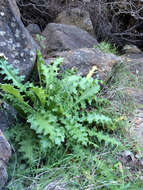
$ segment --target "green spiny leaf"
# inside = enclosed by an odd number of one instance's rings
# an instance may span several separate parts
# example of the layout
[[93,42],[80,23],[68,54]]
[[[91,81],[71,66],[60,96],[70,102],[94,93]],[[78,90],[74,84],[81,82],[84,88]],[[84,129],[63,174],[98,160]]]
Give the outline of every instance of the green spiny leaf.
[[16,98],[21,102],[24,102],[23,96],[20,94],[19,90],[14,88],[12,85],[8,84],[1,84],[0,87],[3,91],[12,95]]
[[48,112],[44,112],[42,113],[38,113],[34,115],[29,116],[28,122],[31,124],[31,128],[35,130],[37,134],[43,134],[45,136],[49,136],[49,138],[53,143],[58,144],[56,143],[60,144],[64,141],[65,135],[64,137],[64,132],[63,128],[60,128],[58,123],[57,122],[57,118],[53,115]]
[[6,75],[4,79],[7,80],[12,80],[13,84],[14,85],[18,87],[19,88],[23,88],[23,86],[21,82],[24,80],[24,76],[18,76],[19,72],[18,73],[18,69],[13,68],[13,66],[8,64],[8,63],[4,58],[0,58],[0,67],[2,70],[0,73],[3,74],[5,74]]

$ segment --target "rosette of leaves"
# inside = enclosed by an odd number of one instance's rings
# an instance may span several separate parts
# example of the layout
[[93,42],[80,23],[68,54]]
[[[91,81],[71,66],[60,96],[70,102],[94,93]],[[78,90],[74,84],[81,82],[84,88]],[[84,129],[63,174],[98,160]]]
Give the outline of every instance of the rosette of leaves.
[[39,78],[39,82],[36,86],[33,82],[24,82],[24,77],[18,75],[18,70],[13,68],[2,56],[0,59],[0,66],[1,70],[0,73],[4,75],[6,81],[10,81],[10,83],[0,84],[1,92],[1,98],[16,109],[22,118],[24,118],[27,123],[27,135],[29,130],[34,132],[37,138],[39,141],[41,151],[46,152],[53,149],[55,147],[60,147],[66,150],[74,151],[78,147],[97,147],[99,142],[103,141],[107,144],[116,145],[121,145],[118,141],[103,132],[106,131],[113,131],[116,127],[116,120],[111,118],[111,117],[101,109],[107,104],[107,100],[97,97],[100,90],[100,85],[98,84],[98,80],[91,78],[78,76],[74,73],[66,72],[59,76],[59,66],[62,62],[62,58],[58,58],[53,64],[46,65],[43,60],[40,52],[38,50],[37,55],[37,69]]

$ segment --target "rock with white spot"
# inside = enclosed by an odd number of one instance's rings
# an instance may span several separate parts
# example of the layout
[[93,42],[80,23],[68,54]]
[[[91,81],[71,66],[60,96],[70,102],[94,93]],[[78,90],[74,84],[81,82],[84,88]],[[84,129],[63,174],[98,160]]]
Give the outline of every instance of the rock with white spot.
[[[19,70],[19,74],[21,75],[25,75],[25,81],[29,77],[34,66],[36,58],[36,52],[37,46],[33,39],[25,28],[23,24],[20,19],[20,15],[19,10],[16,4],[16,0],[0,0],[0,54],[9,59],[7,59],[8,64],[14,65],[13,66],[13,67]],[[10,146],[8,142],[6,140],[1,131],[10,126],[14,123],[14,119],[15,115],[9,114],[8,115],[8,110],[5,110],[1,109],[1,104],[0,106],[0,159],[0,190],[2,190],[4,185],[6,184],[8,177],[6,169],[6,164],[11,154]],[[4,81],[3,80],[4,76],[0,75],[0,83]],[[24,49],[28,49],[25,52]]]

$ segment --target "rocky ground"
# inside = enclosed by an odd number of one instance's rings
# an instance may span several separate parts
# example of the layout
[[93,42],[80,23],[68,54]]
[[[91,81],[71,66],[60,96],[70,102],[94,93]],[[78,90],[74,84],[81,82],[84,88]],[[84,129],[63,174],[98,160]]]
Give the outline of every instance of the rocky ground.
[[143,53],[137,54],[139,53],[131,53],[133,54],[129,54],[125,57],[127,61],[126,62],[127,65],[129,65],[129,71],[132,76],[133,76],[134,80],[132,83],[132,87],[130,87],[127,89],[127,93],[133,98],[132,102],[135,106],[135,113],[134,111],[135,116],[131,121],[130,126],[131,124],[130,129],[133,136],[137,141],[142,148],[143,148],[143,76]]

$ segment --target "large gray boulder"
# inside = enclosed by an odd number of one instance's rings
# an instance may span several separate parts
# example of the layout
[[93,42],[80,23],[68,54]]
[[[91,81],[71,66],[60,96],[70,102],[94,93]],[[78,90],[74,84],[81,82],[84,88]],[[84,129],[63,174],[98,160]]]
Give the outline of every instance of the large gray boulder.
[[81,76],[86,76],[91,70],[92,72],[92,76],[95,78],[100,79],[105,81],[106,80],[108,75],[111,71],[114,65],[120,63],[121,59],[122,58],[115,56],[117,55],[106,53],[104,53],[98,49],[92,48],[82,48],[80,49],[72,50],[68,51],[58,52],[54,54],[54,58],[49,58],[46,60],[44,60],[48,63],[50,63],[57,59],[55,58],[57,57],[61,57],[63,58],[63,62],[61,68],[62,70],[69,69],[75,69],[77,70],[77,74]]
[[25,28],[23,24],[20,19],[20,16],[18,8],[15,0],[1,0],[0,3],[0,53],[3,53],[8,59],[8,63],[13,65],[14,67],[19,69],[20,73],[20,74],[25,75],[26,79],[28,78],[33,68],[35,62],[36,56],[36,45],[33,40],[29,33]]
[[[15,0],[1,0],[0,3],[0,54],[6,55],[4,56],[8,58],[8,64],[12,64],[14,68],[18,69],[20,73],[20,75],[25,75],[25,81],[29,76],[33,68],[35,62],[36,56],[36,49],[37,47],[29,33],[25,28],[23,24],[20,19],[20,13]],[[6,164],[8,161],[11,154],[11,151],[10,146],[6,139],[0,130],[0,190],[2,190],[3,186],[6,184],[8,177],[6,169]],[[10,125],[12,125],[12,119],[13,121],[12,115],[10,109],[10,114],[5,110],[1,109],[1,101],[0,103],[0,129],[2,129],[3,130]],[[0,77],[0,82],[4,81],[3,80],[3,76]]]
[[46,40],[43,42],[45,47],[46,47],[44,51],[44,55],[47,56],[52,52],[58,51],[73,50],[80,48],[92,48],[96,43],[96,45],[98,44],[95,38],[94,38],[87,32],[75,26],[60,24],[50,23],[45,29],[42,34],[45,38]]

